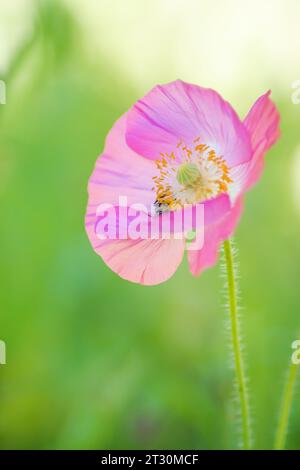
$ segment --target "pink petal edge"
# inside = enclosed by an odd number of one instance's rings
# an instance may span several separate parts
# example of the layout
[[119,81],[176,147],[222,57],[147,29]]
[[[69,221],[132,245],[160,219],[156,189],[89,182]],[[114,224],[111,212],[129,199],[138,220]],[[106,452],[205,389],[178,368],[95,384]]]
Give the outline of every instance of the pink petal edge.
[[204,239],[204,245],[202,249],[197,251],[188,251],[188,260],[191,273],[195,276],[199,275],[206,269],[213,266],[216,262],[218,258],[219,250],[221,243],[232,235],[236,228],[240,219],[243,209],[243,200],[241,196],[237,200],[232,210],[216,223],[205,228]]
[[224,157],[229,167],[233,167],[247,161],[251,158],[251,147],[248,133],[232,106],[213,90],[190,84],[178,80],[167,84],[156,86],[133,106],[128,112],[126,138],[128,145],[136,152],[149,159],[158,159],[161,152],[170,152],[175,149],[179,141],[184,140],[188,145],[199,136],[202,142],[214,148],[218,154]]

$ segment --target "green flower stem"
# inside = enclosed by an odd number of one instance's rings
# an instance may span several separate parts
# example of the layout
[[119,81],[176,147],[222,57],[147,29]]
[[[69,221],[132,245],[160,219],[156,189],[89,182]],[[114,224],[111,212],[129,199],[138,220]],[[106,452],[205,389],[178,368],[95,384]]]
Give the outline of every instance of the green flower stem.
[[296,380],[298,365],[291,362],[286,383],[285,385],[280,412],[278,426],[276,435],[275,440],[275,444],[274,446],[275,450],[283,450],[285,446],[289,419],[290,414],[294,388]]
[[231,330],[232,343],[237,384],[241,411],[242,427],[243,447],[245,450],[250,448],[250,419],[249,406],[246,387],[245,372],[241,349],[239,330],[239,325],[237,307],[237,302],[236,281],[234,269],[234,264],[231,244],[231,240],[226,240],[223,245],[224,247],[225,260],[227,273],[227,281]]

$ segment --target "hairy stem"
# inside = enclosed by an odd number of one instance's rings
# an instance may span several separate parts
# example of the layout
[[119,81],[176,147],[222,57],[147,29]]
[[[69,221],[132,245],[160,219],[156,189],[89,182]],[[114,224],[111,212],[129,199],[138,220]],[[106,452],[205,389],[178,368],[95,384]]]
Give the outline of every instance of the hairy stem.
[[296,380],[297,372],[297,364],[291,362],[285,386],[281,405],[278,426],[275,439],[275,444],[274,446],[275,450],[283,450],[285,446],[287,434],[288,424],[290,414],[294,388]]
[[242,425],[243,449],[250,449],[250,419],[249,406],[246,386],[245,371],[241,348],[239,332],[239,325],[237,303],[237,292],[234,265],[231,242],[230,240],[226,240],[223,245],[224,249],[225,260],[227,275],[227,281],[229,305],[232,344],[236,376],[239,397]]

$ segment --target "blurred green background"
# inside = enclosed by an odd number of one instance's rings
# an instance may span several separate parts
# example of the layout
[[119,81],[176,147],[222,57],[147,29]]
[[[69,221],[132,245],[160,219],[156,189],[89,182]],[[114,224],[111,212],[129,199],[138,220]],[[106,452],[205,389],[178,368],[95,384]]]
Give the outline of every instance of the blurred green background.
[[[241,302],[256,448],[271,448],[285,374],[290,358],[292,341],[300,338],[300,193],[299,106],[291,104],[292,83],[300,78],[298,21],[300,16],[300,6],[298,1],[267,1],[127,0],[51,1],[5,0],[1,3],[0,34],[0,77],[7,85],[7,104],[0,106],[0,199],[2,219],[0,234],[0,338],[7,343],[7,364],[0,366],[0,447],[4,449],[151,449],[182,448],[219,449],[236,447],[235,415],[232,397],[233,372],[230,366],[220,267],[211,268],[199,278],[192,278],[185,261],[169,282],[156,287],[142,287],[124,281],[111,272],[91,249],[84,228],[84,216],[87,199],[87,182],[97,156],[102,150],[105,137],[115,120],[154,85],[178,78],[218,89],[243,116],[258,96],[270,88],[282,115],[282,139],[268,155],[265,173],[259,184],[247,195],[245,212],[235,238],[239,250]],[[288,441],[288,448],[300,449],[300,393],[297,385]]]

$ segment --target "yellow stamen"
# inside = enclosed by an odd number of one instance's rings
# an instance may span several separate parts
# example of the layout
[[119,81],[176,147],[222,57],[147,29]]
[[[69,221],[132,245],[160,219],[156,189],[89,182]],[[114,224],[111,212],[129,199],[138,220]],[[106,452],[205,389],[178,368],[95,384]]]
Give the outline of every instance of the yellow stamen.
[[[205,144],[200,142],[200,137],[195,137],[193,146],[190,148],[182,140],[178,143],[175,150],[170,152],[160,153],[161,159],[155,161],[158,170],[158,174],[152,177],[154,184],[154,190],[156,194],[156,203],[158,203],[159,210],[175,210],[182,207],[186,204],[194,204],[216,196],[221,193],[228,192],[228,185],[233,182],[229,175],[230,175],[229,169],[223,157],[216,155],[216,151]],[[179,160],[182,164],[177,164]]]

